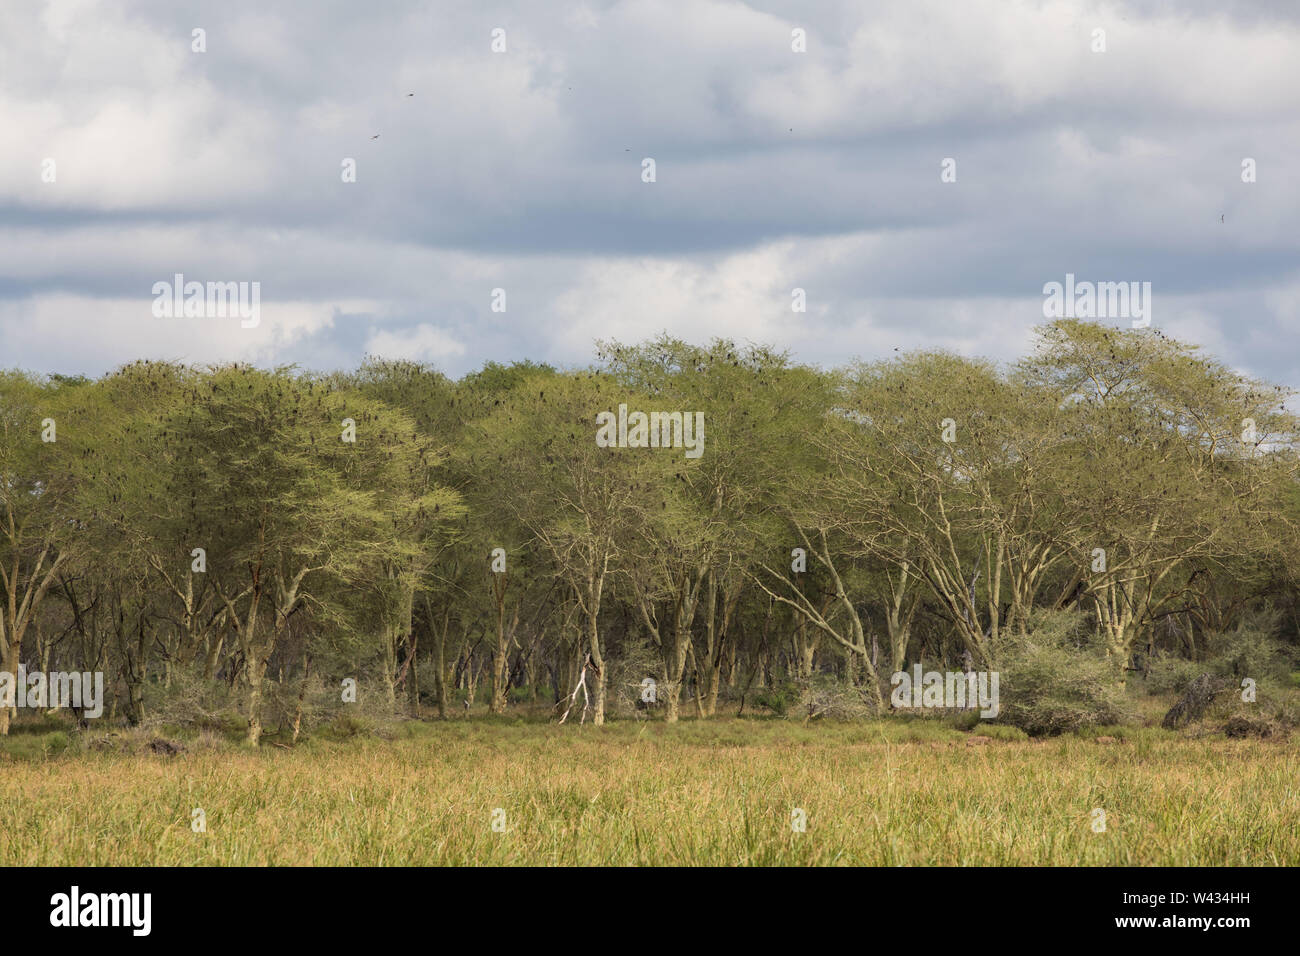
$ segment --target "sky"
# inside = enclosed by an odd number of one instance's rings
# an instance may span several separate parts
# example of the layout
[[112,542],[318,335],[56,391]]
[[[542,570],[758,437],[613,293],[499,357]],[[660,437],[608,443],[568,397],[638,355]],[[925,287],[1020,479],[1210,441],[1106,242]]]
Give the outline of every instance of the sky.
[[[348,0],[4,0],[0,5],[0,367],[95,376],[138,358],[352,369],[368,354],[423,360],[457,377],[489,360],[587,364],[597,338],[634,342],[666,332],[698,343],[717,337],[787,348],[796,360],[827,366],[928,348],[1010,362],[1030,348],[1050,281],[1151,282],[1151,325],[1252,375],[1300,387],[1300,2],[1042,0],[805,0],[795,3],[686,0],[393,2]],[[249,329],[235,316],[156,316],[153,287],[180,272],[187,281],[259,283],[260,321]],[[804,289],[806,312],[793,311],[793,289]]]

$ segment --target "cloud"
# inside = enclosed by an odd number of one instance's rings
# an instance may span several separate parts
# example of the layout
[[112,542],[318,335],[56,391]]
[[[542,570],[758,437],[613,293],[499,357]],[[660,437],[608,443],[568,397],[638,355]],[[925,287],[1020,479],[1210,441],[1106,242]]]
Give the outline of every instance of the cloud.
[[[1289,3],[910,0],[743,3],[736,0],[582,0],[545,11],[515,0],[435,10],[421,0],[397,0],[380,8],[332,2],[49,0],[0,7],[0,129],[0,364],[88,372],[167,348],[198,360],[290,361],[313,367],[354,366],[366,349],[422,358],[459,375],[487,359],[538,358],[566,365],[589,361],[593,338],[633,339],[666,330],[694,339],[715,335],[773,343],[818,363],[930,344],[1002,359],[1013,357],[1041,318],[1041,285],[1069,272],[1098,281],[1152,281],[1159,325],[1170,321],[1241,367],[1296,385],[1300,181],[1287,172],[1300,144],[1300,9]],[[264,308],[283,311],[256,336],[219,325],[183,334],[147,325],[135,311],[152,283],[178,272],[203,280],[262,282]],[[791,288],[807,290],[808,312],[790,312]],[[508,291],[509,312],[490,311],[492,288]],[[491,29],[507,30],[507,53],[491,52]],[[1241,182],[1243,157],[1258,162],[1258,182]],[[791,51],[793,28],[807,30],[808,52]],[[190,51],[194,28],[206,29],[207,53]],[[944,158],[956,160],[957,182],[939,181]],[[657,182],[641,181],[643,158],[656,159]],[[1093,30],[1106,30],[1106,52],[1092,52]],[[56,181],[42,180],[45,159],[56,160]]]
[[366,343],[366,352],[383,358],[402,359],[431,362],[464,354],[465,346],[443,330],[426,323],[411,329],[379,331],[372,335]]
[[268,365],[295,363],[294,353],[305,343],[330,331],[340,313],[373,309],[373,304],[284,301],[261,301],[259,324],[255,328],[243,329],[240,318],[158,318],[153,315],[150,296],[130,299],[93,297],[55,293],[20,299],[0,299],[0,323],[7,353],[0,365],[12,365],[11,355],[25,356],[24,365],[43,371],[91,372],[110,369],[140,358],[174,361],[190,364],[240,361]]

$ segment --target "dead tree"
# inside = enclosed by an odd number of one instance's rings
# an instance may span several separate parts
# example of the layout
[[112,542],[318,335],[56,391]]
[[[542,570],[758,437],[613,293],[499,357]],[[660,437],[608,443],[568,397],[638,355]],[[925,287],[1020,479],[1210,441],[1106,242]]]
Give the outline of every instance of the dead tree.
[[1205,672],[1190,683],[1183,697],[1168,711],[1163,720],[1162,725],[1165,729],[1176,729],[1201,718],[1217,695],[1226,689],[1228,683]]
[[579,691],[584,695],[584,705],[579,724],[585,723],[585,717],[590,705],[590,701],[586,683],[586,673],[589,668],[599,677],[601,672],[593,662],[590,653],[588,653],[581,668],[578,682],[568,700],[568,705],[558,724],[563,724],[568,716]]

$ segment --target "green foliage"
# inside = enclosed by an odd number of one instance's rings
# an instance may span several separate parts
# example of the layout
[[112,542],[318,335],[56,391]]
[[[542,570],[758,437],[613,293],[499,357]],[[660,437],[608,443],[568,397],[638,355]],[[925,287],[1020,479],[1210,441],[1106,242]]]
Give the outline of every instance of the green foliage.
[[1007,641],[999,660],[1000,682],[1000,710],[997,722],[1017,727],[1032,736],[1052,736],[1099,724],[1118,724],[1132,718],[1114,678],[1114,669],[1094,644],[1083,639],[1081,616],[1070,612],[1036,614],[1025,636]]
[[788,681],[773,686],[754,691],[751,696],[754,705],[765,709],[779,716],[787,716],[791,708],[803,699],[803,690],[796,682]]
[[1207,669],[1221,676],[1239,678],[1249,677],[1257,681],[1266,680],[1285,681],[1293,665],[1294,655],[1275,636],[1279,628],[1279,619],[1276,613],[1248,617],[1234,630],[1210,636]]
[[6,738],[0,738],[0,762],[6,759],[21,761],[39,761],[61,756],[78,750],[73,737],[63,729],[40,733],[18,733]]
[[1184,693],[1191,682],[1207,669],[1205,665],[1179,657],[1164,655],[1151,662],[1145,682],[1146,688],[1150,694],[1162,695],[1169,694],[1180,695]]
[[[1115,724],[1132,705],[1153,722],[1199,672],[1258,683],[1257,712],[1285,727],[1293,719],[1300,542],[1300,430],[1284,389],[1253,381],[1165,335],[1067,320],[1041,327],[1031,354],[1011,368],[948,352],[907,353],[827,371],[796,363],[782,350],[721,339],[699,345],[666,335],[638,344],[599,342],[595,366],[563,370],[527,361],[489,364],[456,382],[424,363],[369,357],[350,373],[137,361],[99,379],[0,371],[0,661],[105,672],[110,724],[228,736],[309,734],[343,716],[382,724],[397,714],[481,718],[484,704],[503,728],[511,708],[568,698],[581,671],[599,719],[642,718],[640,680],[655,677],[663,715],[676,689],[696,689],[675,715],[687,721],[712,705],[757,716],[826,717],[865,723],[892,670],[920,660],[1001,671],[1002,726],[1046,735]],[[607,448],[596,442],[596,415],[619,407],[703,414],[705,450]],[[895,720],[909,734],[982,730],[976,714]],[[344,706],[337,690],[343,676],[359,681],[360,700]],[[497,547],[507,555],[503,574],[488,565]],[[1235,718],[1225,702],[1205,727]],[[47,419],[57,423],[58,441],[42,441]],[[24,711],[14,730],[44,725]],[[776,686],[753,690],[757,673]]]
[[372,734],[376,728],[373,723],[360,715],[349,713],[340,713],[331,722],[319,731],[320,735],[327,739],[344,740]]

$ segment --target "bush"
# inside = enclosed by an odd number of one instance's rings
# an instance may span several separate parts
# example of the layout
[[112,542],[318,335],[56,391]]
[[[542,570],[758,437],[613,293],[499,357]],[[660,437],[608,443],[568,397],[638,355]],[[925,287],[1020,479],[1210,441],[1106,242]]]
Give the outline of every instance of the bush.
[[859,720],[874,716],[876,709],[869,696],[869,689],[854,686],[830,675],[817,675],[798,685],[798,711],[796,715],[808,719],[827,717],[836,720]]
[[1219,676],[1235,678],[1272,679],[1280,682],[1287,680],[1292,664],[1287,648],[1275,638],[1278,617],[1275,611],[1252,615],[1243,620],[1236,630],[1214,635],[1209,638],[1209,652],[1206,668]]
[[1152,660],[1146,680],[1146,690],[1153,695],[1173,694],[1182,695],[1195,677],[1206,670],[1206,666],[1183,658],[1164,656]]
[[802,689],[791,681],[768,688],[763,688],[753,693],[753,700],[755,705],[765,708],[779,716],[785,716],[789,710],[791,706],[802,699]]
[[[211,731],[233,739],[241,739],[247,731],[247,686],[242,680],[231,686],[220,680],[204,680],[178,667],[173,672],[169,688],[160,684],[146,684],[144,729],[162,733],[184,730]],[[359,680],[356,703],[343,703],[339,681],[314,671],[308,678],[305,695],[301,677],[292,677],[282,682],[268,679],[264,682],[261,717],[265,734],[270,738],[282,730],[287,734],[301,707],[303,733],[328,724],[339,714],[349,714],[373,721],[394,717],[380,681]],[[399,695],[396,705],[399,711],[406,706],[405,696]]]
[[322,729],[322,736],[333,739],[343,740],[371,734],[374,728],[370,722],[360,715],[345,713],[340,713],[331,723]]
[[997,722],[1018,727],[1031,736],[1051,736],[1101,724],[1119,724],[1134,719],[1124,706],[1122,691],[1113,664],[1104,657],[1084,628],[1084,619],[1080,613],[1055,611],[1038,613],[1030,620],[1027,637],[1009,637],[1001,649],[999,661],[1000,681],[1000,710]]
[[1258,681],[1255,690],[1255,701],[1242,701],[1243,690],[1236,678],[1230,677],[1226,679],[1228,686],[1206,713],[1206,722],[1227,721],[1223,726],[1235,725],[1243,721],[1248,725],[1256,721],[1266,722],[1283,735],[1290,729],[1300,726],[1300,696],[1281,682],[1267,678]]
[[242,685],[237,685],[233,692],[225,681],[213,679],[205,680],[180,667],[173,669],[169,688],[160,683],[147,683],[144,688],[145,719],[142,725],[151,730],[161,730],[175,727],[214,731],[223,734],[239,736],[246,729],[247,719],[238,712],[237,701]]
[[29,761],[38,761],[62,754],[74,748],[73,738],[63,731],[44,733],[16,734],[7,738],[0,738],[0,759],[7,758]]
[[979,711],[974,709],[967,709],[959,712],[954,716],[950,718],[950,724],[956,730],[969,733],[982,724],[986,723],[984,718],[982,718]]
[[1255,737],[1263,739],[1285,735],[1285,730],[1279,722],[1263,715],[1245,715],[1239,714],[1232,717],[1225,723],[1223,728],[1225,735],[1231,738]]

